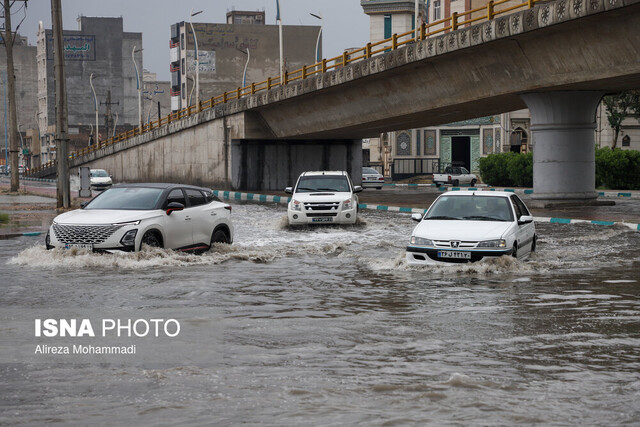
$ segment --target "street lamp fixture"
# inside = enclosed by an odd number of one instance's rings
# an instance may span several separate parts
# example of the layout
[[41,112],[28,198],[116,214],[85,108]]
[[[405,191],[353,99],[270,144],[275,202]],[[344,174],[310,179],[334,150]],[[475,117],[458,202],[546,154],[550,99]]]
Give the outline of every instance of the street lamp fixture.
[[141,134],[142,132],[143,125],[142,114],[141,91],[142,90],[140,82],[140,78],[138,69],[137,64],[135,60],[135,53],[144,51],[141,49],[135,49],[138,47],[134,46],[132,50],[132,60],[134,64],[135,68],[136,76],[137,87],[138,97],[138,108],[139,130]]
[[[195,81],[196,103],[199,107],[199,58],[197,38],[192,22],[192,17],[202,13],[202,11],[193,12],[193,7],[190,12],[189,22],[191,27],[191,29],[194,39],[194,45],[195,67],[196,76]],[[190,106],[191,95],[190,93],[189,102]],[[193,87],[192,90],[193,93]]]
[[320,20],[321,21],[320,28],[317,39],[316,48],[315,58],[316,62],[320,62],[321,58],[320,59],[319,49],[319,45],[323,29],[323,19],[321,14],[319,12],[318,14],[310,13],[311,16],[316,18]]

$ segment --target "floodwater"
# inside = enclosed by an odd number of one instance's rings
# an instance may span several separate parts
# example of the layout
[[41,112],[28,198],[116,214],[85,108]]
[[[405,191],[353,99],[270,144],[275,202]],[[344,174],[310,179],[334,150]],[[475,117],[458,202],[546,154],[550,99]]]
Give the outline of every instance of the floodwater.
[[[40,237],[0,241],[0,333],[4,350],[0,365],[0,424],[168,424],[365,425],[568,425],[640,425],[640,233],[627,228],[576,224],[538,224],[538,251],[527,261],[504,258],[468,265],[416,268],[404,263],[404,249],[415,223],[405,214],[364,211],[359,226],[287,229],[283,205],[233,204],[236,241],[199,257],[154,249],[135,254],[101,255],[70,251],[45,251]],[[128,358],[73,358],[61,355],[33,354],[33,326],[34,318],[67,317],[98,319],[121,316],[125,312],[134,317],[182,317],[185,334],[191,329],[200,331],[179,346],[162,336],[149,347],[140,339],[136,356]],[[28,332],[20,332],[20,319],[29,324]],[[59,337],[45,342],[60,345]]]

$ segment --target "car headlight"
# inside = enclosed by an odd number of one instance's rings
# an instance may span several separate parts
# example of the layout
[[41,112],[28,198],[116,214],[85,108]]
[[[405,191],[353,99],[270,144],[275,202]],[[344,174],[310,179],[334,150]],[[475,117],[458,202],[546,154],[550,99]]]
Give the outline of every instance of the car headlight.
[[350,199],[348,199],[343,202],[343,210],[350,210],[352,207],[352,200]]
[[135,221],[131,221],[119,223],[114,223],[111,225],[116,226],[124,226],[135,225],[139,225],[141,221],[139,220]]
[[291,203],[291,209],[297,211],[301,211],[302,203],[294,199],[293,199]]
[[134,229],[127,231],[121,239],[120,242],[123,246],[134,246],[137,233],[138,229]]
[[430,239],[428,239],[416,236],[412,236],[410,242],[412,245],[427,246],[433,246],[433,241]]
[[496,239],[498,240],[493,240],[483,241],[478,243],[477,247],[490,248],[506,248],[506,241],[503,239]]

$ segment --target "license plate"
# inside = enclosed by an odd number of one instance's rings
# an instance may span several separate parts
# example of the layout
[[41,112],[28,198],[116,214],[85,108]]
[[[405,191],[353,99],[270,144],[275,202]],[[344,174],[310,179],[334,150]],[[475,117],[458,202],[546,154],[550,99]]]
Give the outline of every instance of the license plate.
[[74,248],[79,249],[84,249],[92,251],[93,249],[93,245],[91,244],[65,244],[65,249],[70,249]]
[[457,251],[438,251],[438,257],[443,258],[467,259],[471,259],[471,253],[469,252]]
[[329,217],[318,217],[316,218],[312,218],[312,222],[332,222],[333,220],[333,218]]

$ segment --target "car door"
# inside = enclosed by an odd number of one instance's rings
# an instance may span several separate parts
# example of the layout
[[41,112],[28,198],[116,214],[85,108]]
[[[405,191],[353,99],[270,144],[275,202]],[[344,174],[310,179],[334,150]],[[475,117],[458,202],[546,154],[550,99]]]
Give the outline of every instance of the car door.
[[189,209],[185,195],[181,187],[171,190],[164,205],[165,211],[168,204],[172,202],[178,202],[185,206],[185,209],[181,211],[174,211],[169,215],[164,218],[165,248],[177,249],[193,245],[193,221],[192,214]]
[[200,190],[194,189],[186,189],[185,192],[190,206],[189,210],[192,218],[192,224],[193,240],[194,244],[203,244],[208,246],[210,244],[214,226],[214,224],[218,218],[218,213],[213,203],[207,203],[206,197]]
[[[527,251],[531,250],[531,246],[535,232],[535,227],[533,222],[526,224],[518,225],[518,229],[516,233],[516,239],[519,245],[519,248],[523,248]],[[530,213],[524,204],[517,195],[513,194],[510,198],[517,216],[516,220],[519,220],[521,216],[529,216]]]

